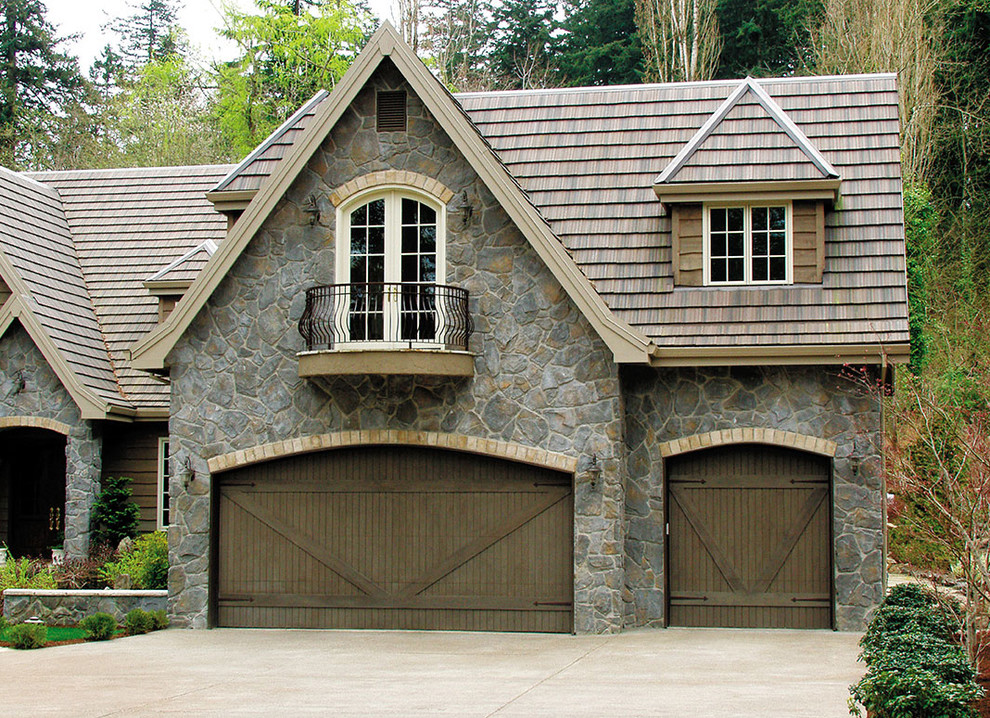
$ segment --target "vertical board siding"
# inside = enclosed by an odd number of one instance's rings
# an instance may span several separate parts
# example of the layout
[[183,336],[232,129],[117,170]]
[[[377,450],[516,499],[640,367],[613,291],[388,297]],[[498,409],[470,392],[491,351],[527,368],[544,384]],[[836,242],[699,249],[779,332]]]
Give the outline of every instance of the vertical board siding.
[[102,473],[100,478],[125,476],[132,479],[131,487],[133,499],[140,509],[139,532],[152,532],[157,529],[158,477],[158,462],[159,438],[168,436],[168,423],[153,423],[117,424],[108,423],[104,433]]
[[417,447],[357,447],[277,460],[217,475],[219,495],[216,617],[220,626],[247,627],[376,628],[567,632],[572,631],[573,563],[573,498],[569,475],[497,459]]
[[671,625],[782,628],[827,628],[831,626],[830,503],[829,499],[830,469],[827,459],[793,450],[750,444],[699,451],[672,459],[668,468],[669,542],[669,621]]
[[671,211],[674,216],[672,226],[676,232],[675,249],[676,284],[683,286],[703,286],[703,259],[704,255],[703,219],[702,204],[671,205]]

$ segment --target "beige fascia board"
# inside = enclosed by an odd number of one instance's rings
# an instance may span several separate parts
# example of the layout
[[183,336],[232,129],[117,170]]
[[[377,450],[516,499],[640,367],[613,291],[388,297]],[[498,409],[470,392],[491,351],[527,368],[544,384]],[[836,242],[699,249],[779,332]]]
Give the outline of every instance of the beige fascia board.
[[298,354],[298,373],[301,378],[325,376],[380,374],[385,375],[406,375],[468,377],[474,375],[474,353],[461,351],[412,349],[368,350],[303,352]]
[[167,421],[170,419],[171,413],[169,408],[138,408],[134,415],[134,422],[156,422]]
[[163,369],[167,355],[301,170],[385,57],[389,56],[496,197],[611,350],[618,363],[647,363],[651,345],[649,338],[615,317],[545,222],[539,216],[449,94],[402,41],[392,26],[385,21],[338,84],[331,96],[318,108],[311,122],[265,182],[218,250],[191,286],[183,300],[162,324],[131,347],[132,367],[147,370]]
[[206,193],[206,197],[214,206],[215,210],[221,212],[243,210],[247,207],[259,190],[237,190],[235,191],[214,191]]
[[374,45],[386,28],[384,24],[341,79],[332,95],[317,110],[312,120],[285,157],[276,166],[214,254],[190,287],[183,299],[164,322],[130,347],[131,366],[144,370],[159,370],[165,368],[167,355],[261,226],[303,166],[317,149],[327,134],[374,71],[383,57],[380,48]]
[[836,199],[841,183],[841,178],[818,180],[803,180],[768,182],[708,183],[657,184],[652,188],[662,203],[708,202],[717,201],[742,201],[772,199],[815,199],[832,200]]
[[192,280],[172,280],[170,281],[147,281],[143,283],[145,287],[152,296],[173,296],[177,294],[183,294],[192,284]]
[[910,345],[905,343],[886,345],[877,344],[843,345],[807,345],[724,347],[691,347],[661,348],[651,358],[651,365],[661,367],[759,365],[837,365],[863,363],[873,364],[906,363],[910,356]]

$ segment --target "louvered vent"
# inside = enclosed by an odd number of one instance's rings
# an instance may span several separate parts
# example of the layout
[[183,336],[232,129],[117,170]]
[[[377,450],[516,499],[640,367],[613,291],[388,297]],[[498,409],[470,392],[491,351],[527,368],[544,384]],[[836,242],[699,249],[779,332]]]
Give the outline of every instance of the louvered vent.
[[406,131],[406,91],[383,91],[377,93],[377,131]]

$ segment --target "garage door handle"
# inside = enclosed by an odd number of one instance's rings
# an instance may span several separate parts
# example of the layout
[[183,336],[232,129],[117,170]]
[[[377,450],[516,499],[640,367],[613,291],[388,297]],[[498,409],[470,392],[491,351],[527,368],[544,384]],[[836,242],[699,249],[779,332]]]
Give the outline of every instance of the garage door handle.
[[795,603],[800,602],[820,602],[824,600],[828,600],[829,597],[824,596],[820,597],[806,598],[791,597],[791,601]]
[[707,601],[708,597],[704,595],[702,596],[671,596],[671,600],[694,600]]
[[236,602],[246,603],[253,602],[255,599],[252,597],[224,597],[222,596],[217,598],[218,602],[231,603],[238,603]]
[[535,601],[533,605],[536,606],[559,606],[568,607],[572,606],[572,602],[551,602],[553,601],[547,602]]

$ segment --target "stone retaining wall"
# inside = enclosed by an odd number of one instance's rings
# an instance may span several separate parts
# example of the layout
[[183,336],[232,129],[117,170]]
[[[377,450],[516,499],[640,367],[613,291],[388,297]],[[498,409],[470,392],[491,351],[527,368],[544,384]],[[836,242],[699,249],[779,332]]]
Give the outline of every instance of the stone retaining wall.
[[22,622],[35,615],[48,625],[61,626],[75,625],[84,618],[98,612],[109,613],[121,624],[129,611],[138,608],[148,611],[166,610],[167,606],[167,590],[53,590],[31,589],[7,589],[3,594],[3,615],[11,623]]

